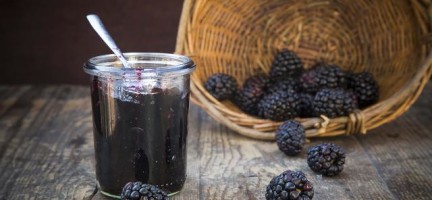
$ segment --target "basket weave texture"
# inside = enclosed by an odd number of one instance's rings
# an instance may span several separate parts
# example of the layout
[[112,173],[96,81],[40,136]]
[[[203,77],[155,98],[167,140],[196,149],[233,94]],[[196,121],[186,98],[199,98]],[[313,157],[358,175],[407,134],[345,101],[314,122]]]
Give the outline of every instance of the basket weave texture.
[[302,58],[306,68],[319,61],[336,64],[347,70],[358,72],[367,71],[372,73],[380,86],[380,99],[378,103],[363,110],[358,110],[348,116],[331,119],[322,116],[318,118],[297,118],[305,127],[307,137],[318,137],[360,133],[364,134],[368,131],[392,120],[404,113],[415,101],[428,81],[432,71],[432,56],[428,45],[431,2],[424,0],[307,0],[303,1],[291,0],[185,0],[177,38],[176,53],[188,55],[197,63],[197,69],[192,76],[192,101],[201,107],[216,120],[241,134],[255,139],[274,140],[274,130],[282,123],[258,118],[245,114],[229,101],[220,102],[211,96],[203,87],[204,82],[210,75],[220,72],[234,76],[240,84],[248,77],[259,72],[268,72],[275,54],[282,49],[287,48],[295,52]]

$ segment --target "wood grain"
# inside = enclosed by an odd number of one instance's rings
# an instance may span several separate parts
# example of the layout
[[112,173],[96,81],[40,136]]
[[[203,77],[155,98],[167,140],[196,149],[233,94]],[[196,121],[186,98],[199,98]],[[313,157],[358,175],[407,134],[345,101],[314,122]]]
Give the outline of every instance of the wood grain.
[[[417,103],[402,117],[377,129],[365,136],[346,136],[312,140],[307,147],[326,141],[334,142],[344,147],[348,153],[346,168],[339,176],[330,178],[321,176],[311,171],[307,165],[305,152],[296,157],[287,157],[277,149],[276,143],[254,140],[238,135],[216,122],[196,106],[191,106],[189,122],[187,180],[183,190],[172,199],[178,200],[191,199],[264,199],[265,187],[273,176],[287,169],[304,171],[315,187],[315,199],[432,199],[429,189],[432,184],[432,149],[432,131],[431,116],[432,85],[430,83]],[[0,199],[108,199],[98,192],[95,181],[91,110],[88,88],[76,86],[53,86],[37,87],[31,86],[9,87],[2,86],[0,90],[0,171]]]
[[432,199],[430,187],[432,186],[432,129],[431,116],[432,118],[432,108],[431,104],[432,100],[432,85],[429,84],[421,98],[416,103],[407,114],[403,116],[391,123],[374,130],[372,134],[357,137],[364,148],[369,158],[374,164],[380,175],[387,184],[394,197],[398,199]]
[[0,154],[1,158],[0,165],[0,179],[3,184],[0,187],[0,198],[5,199],[81,199],[90,198],[95,191],[95,185],[93,169],[91,123],[88,91],[82,88],[67,86],[60,87],[33,87],[11,88],[1,88],[2,93],[11,93],[7,96],[2,96],[1,102],[0,129]]

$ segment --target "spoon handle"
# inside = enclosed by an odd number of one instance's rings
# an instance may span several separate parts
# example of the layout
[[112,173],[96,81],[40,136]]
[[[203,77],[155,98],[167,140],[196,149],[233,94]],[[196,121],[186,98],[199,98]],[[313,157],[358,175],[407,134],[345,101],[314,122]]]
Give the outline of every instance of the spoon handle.
[[125,58],[121,51],[115,43],[114,41],[107,31],[101,20],[98,16],[94,14],[91,14],[86,16],[91,25],[98,34],[107,45],[114,53],[122,63],[123,64],[125,68],[131,68],[131,67]]

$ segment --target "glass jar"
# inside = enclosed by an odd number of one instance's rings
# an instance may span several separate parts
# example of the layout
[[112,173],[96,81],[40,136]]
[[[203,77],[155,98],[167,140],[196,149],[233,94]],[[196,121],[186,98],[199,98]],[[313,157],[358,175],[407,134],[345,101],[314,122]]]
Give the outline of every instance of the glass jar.
[[132,68],[124,68],[115,55],[104,55],[91,58],[84,66],[84,71],[91,75],[91,96],[93,116],[93,128],[96,164],[96,177],[102,193],[109,196],[118,197],[122,188],[127,182],[138,181],[155,185],[171,194],[180,191],[185,181],[186,175],[186,140],[188,128],[188,114],[190,90],[190,74],[195,68],[193,61],[187,57],[173,54],[157,53],[126,53],[125,55]]

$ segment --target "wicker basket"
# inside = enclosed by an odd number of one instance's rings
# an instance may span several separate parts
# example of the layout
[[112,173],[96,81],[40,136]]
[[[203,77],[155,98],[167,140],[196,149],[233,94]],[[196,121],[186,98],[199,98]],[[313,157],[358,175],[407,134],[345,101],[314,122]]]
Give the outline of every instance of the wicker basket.
[[340,65],[342,68],[358,72],[365,70],[374,74],[381,88],[380,99],[378,103],[363,110],[359,110],[345,117],[330,119],[325,117],[296,119],[305,125],[307,138],[359,133],[364,134],[369,130],[388,122],[403,114],[415,101],[428,81],[432,71],[432,53],[428,52],[429,24],[429,9],[430,1],[412,0],[302,0],[185,0],[179,30],[176,47],[176,53],[191,56],[198,66],[192,77],[192,101],[203,108],[212,117],[240,134],[256,139],[273,140],[275,128],[282,123],[258,118],[245,114],[229,101],[220,102],[213,98],[203,87],[204,82],[212,73],[221,72],[231,74],[241,83],[248,77],[258,72],[268,72],[273,58],[277,51],[284,48],[291,49],[303,59],[306,69],[319,60]]

